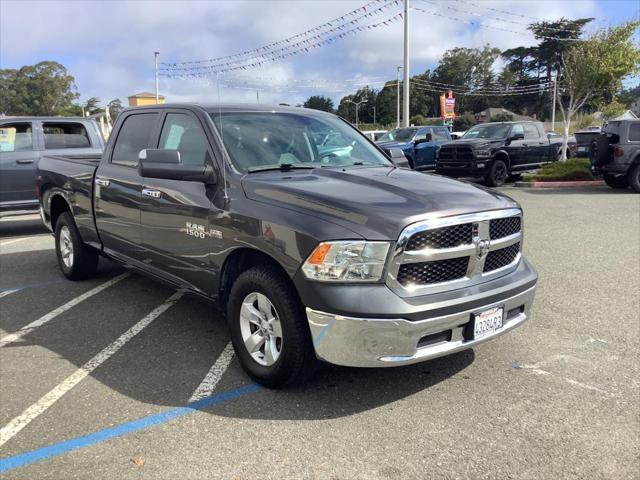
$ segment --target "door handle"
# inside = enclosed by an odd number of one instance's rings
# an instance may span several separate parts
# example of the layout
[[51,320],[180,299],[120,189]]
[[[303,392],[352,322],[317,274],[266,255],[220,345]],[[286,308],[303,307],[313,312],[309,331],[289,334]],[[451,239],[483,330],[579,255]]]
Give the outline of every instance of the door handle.
[[142,191],[142,195],[145,196],[153,198],[158,199],[161,197],[161,193],[159,190],[149,189],[143,189]]
[[523,143],[522,146],[524,147],[528,147],[529,145],[525,143]]
[[106,179],[96,178],[95,180],[95,184],[101,186],[106,187],[110,185],[110,181]]
[[17,162],[15,163],[20,164],[33,164],[35,160],[33,159],[19,159],[15,161]]

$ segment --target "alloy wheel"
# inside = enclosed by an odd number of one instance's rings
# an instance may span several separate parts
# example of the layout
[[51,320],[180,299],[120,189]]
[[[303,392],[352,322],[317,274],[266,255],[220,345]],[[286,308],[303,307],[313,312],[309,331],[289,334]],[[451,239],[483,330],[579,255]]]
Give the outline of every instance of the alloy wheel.
[[253,359],[262,366],[270,366],[275,364],[281,354],[283,343],[281,323],[277,311],[269,299],[263,294],[253,291],[244,298],[240,311],[240,330],[245,347]]

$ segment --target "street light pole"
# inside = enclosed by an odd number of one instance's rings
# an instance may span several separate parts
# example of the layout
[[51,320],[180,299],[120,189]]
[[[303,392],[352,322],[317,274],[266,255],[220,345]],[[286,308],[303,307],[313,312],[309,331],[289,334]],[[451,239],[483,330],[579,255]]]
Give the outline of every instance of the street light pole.
[[397,68],[397,85],[396,83],[397,89],[396,101],[397,105],[397,117],[396,128],[400,128],[400,71],[403,67],[399,66]]
[[356,128],[359,128],[359,122],[358,113],[359,107],[362,103],[366,103],[367,101],[366,99],[359,102],[355,102],[351,100],[346,100],[346,102],[354,104],[356,107]]
[[158,71],[158,57],[160,52],[154,52],[155,66],[155,103],[158,104],[159,102],[159,92]]
[[404,0],[404,69],[403,74],[404,78],[403,83],[403,127],[409,127],[409,75],[410,71],[409,66],[409,0]]
[[555,113],[556,107],[557,87],[557,75],[556,78],[553,82],[554,83],[553,87],[552,96],[553,94],[552,105],[552,131],[555,131]]

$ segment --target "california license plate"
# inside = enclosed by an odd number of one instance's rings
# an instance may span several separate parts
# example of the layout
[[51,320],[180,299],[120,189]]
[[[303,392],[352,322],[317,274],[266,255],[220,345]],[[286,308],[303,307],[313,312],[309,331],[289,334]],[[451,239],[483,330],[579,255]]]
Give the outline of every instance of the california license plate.
[[504,308],[505,307],[502,306],[496,307],[474,314],[474,339],[479,339],[488,336],[502,328],[503,324]]

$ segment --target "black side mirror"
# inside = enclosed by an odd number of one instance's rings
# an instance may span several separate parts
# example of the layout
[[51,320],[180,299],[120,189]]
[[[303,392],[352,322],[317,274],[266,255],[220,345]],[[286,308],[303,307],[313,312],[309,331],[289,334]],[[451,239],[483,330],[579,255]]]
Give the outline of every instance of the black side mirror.
[[395,148],[385,149],[385,152],[395,166],[399,168],[409,168],[409,163],[404,153],[401,149]]
[[427,133],[425,137],[425,138],[418,139],[414,141],[414,146],[416,146],[423,143],[430,142],[432,141],[432,135],[431,133]]
[[519,140],[524,139],[524,133],[522,132],[517,132],[519,133],[514,133],[510,136],[509,140],[513,141],[514,140]]
[[175,180],[192,181],[199,181],[208,184],[216,184],[218,180],[216,172],[212,166],[208,164],[202,165],[184,165],[181,160],[179,151],[168,149],[146,149],[139,153],[138,171],[141,177]]

